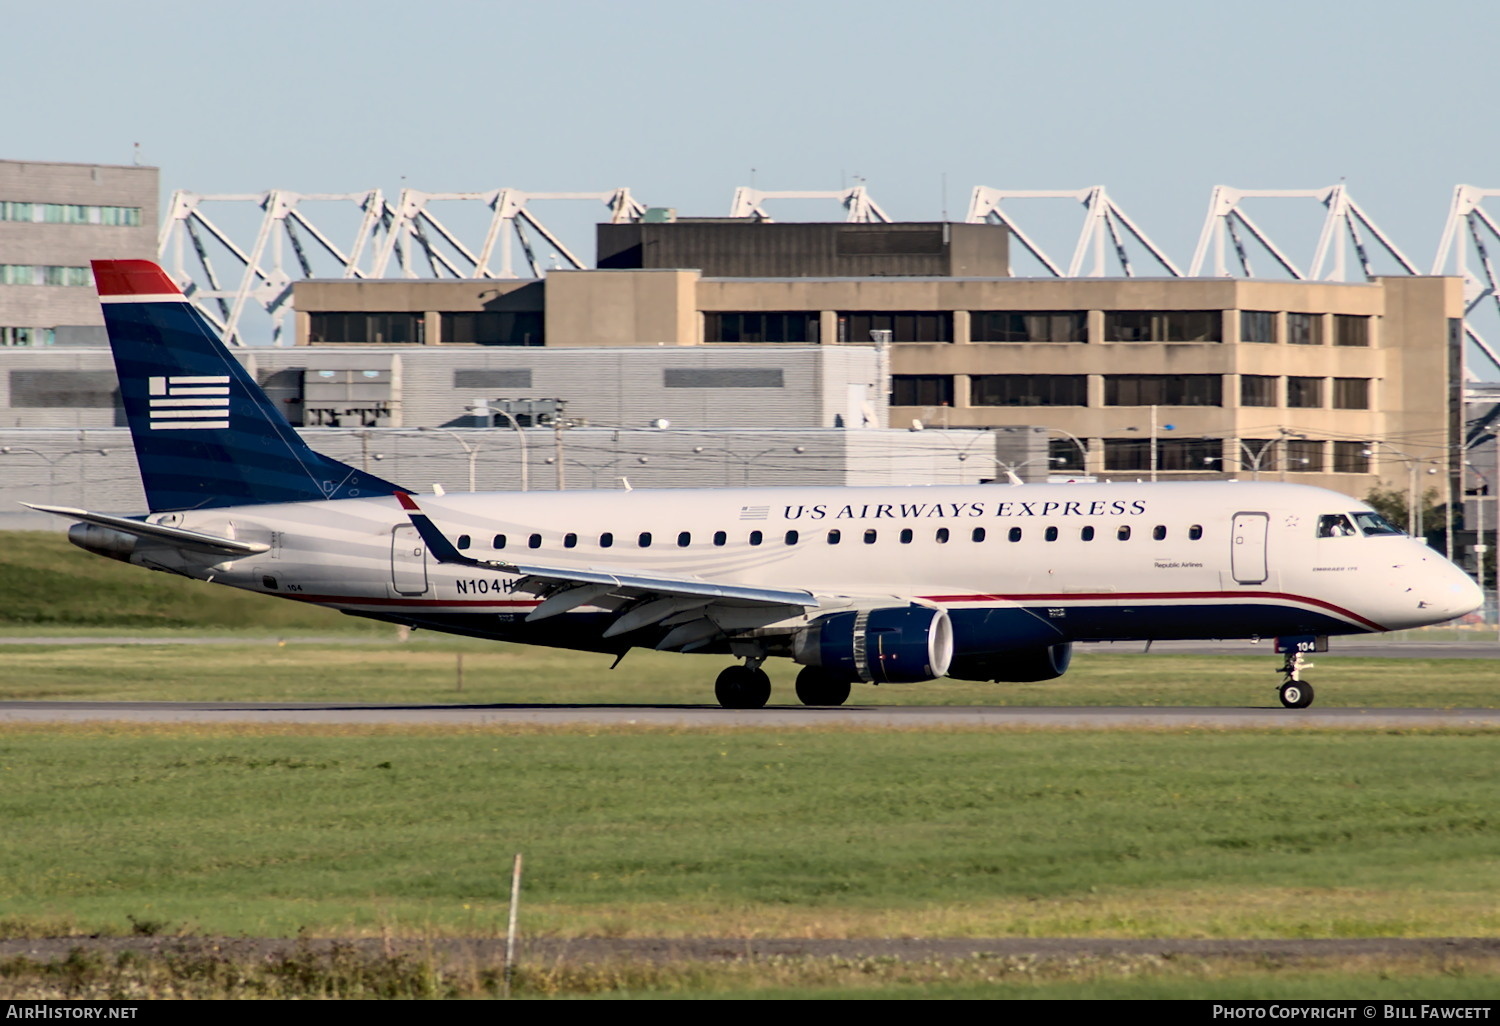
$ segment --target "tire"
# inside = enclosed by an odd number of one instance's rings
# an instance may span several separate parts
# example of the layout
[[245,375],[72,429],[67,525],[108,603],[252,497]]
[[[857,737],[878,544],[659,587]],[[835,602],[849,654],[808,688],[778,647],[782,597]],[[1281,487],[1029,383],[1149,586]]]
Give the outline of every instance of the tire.
[[1311,706],[1314,700],[1314,691],[1311,685],[1304,681],[1293,680],[1285,683],[1279,689],[1280,700],[1285,707],[1290,708],[1302,709]]
[[752,670],[744,666],[730,666],[720,673],[715,683],[715,695],[721,707],[728,709],[762,709],[768,702],[771,692],[771,685],[768,675],[760,669]]
[[796,680],[795,688],[798,699],[806,706],[841,706],[847,701],[851,690],[851,684],[847,679],[831,674],[824,668],[810,666],[802,668]]

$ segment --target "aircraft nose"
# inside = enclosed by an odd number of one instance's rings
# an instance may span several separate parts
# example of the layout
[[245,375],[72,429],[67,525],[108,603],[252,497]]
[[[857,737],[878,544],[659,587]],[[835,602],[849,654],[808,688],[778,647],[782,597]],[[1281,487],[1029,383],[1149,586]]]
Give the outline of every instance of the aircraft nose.
[[1428,587],[1423,590],[1423,601],[1425,609],[1431,613],[1435,621],[1439,618],[1452,619],[1468,614],[1480,608],[1484,601],[1483,592],[1477,583],[1464,571],[1454,564],[1443,561]]

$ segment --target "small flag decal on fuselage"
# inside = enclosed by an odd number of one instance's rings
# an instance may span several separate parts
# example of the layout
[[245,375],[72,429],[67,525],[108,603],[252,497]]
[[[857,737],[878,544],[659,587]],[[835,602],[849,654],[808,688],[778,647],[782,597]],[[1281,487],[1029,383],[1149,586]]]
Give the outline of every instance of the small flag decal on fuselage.
[[230,397],[229,376],[177,376],[149,378],[149,425],[151,429],[227,429]]
[[770,506],[742,506],[740,512],[739,519],[743,521],[746,520],[764,520],[768,519]]

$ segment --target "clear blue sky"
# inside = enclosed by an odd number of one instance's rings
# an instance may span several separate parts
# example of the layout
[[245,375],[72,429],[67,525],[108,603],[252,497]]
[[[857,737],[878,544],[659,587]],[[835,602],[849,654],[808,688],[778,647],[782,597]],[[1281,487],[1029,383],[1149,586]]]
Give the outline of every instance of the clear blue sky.
[[[1424,269],[1431,262],[1453,184],[1500,187],[1494,126],[1496,7],[1471,0],[1206,3],[1161,1],[1060,3],[728,0],[557,0],[553,2],[268,0],[247,4],[89,1],[15,4],[5,14],[8,94],[0,157],[129,164],[133,142],[162,173],[164,191],[351,191],[365,188],[599,190],[626,184],[643,200],[691,214],[726,214],[733,187],[754,180],[761,189],[834,189],[864,177],[874,197],[897,219],[938,219],[945,174],[949,217],[961,219],[971,187],[1064,188],[1101,184],[1185,266],[1213,185],[1310,189],[1346,178],[1352,193]],[[782,206],[784,219],[835,218],[836,207]],[[1073,227],[1051,237],[1065,258]]]

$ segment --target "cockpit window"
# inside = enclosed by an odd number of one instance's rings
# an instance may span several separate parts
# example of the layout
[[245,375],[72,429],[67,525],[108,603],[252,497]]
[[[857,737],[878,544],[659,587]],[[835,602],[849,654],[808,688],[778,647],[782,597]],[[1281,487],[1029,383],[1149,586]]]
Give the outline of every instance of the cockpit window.
[[1341,514],[1324,514],[1319,517],[1317,532],[1318,538],[1329,538],[1351,536],[1356,536],[1358,533],[1348,516]]
[[1352,513],[1352,516],[1365,536],[1388,535],[1401,535],[1405,533],[1392,525],[1379,514],[1374,512],[1360,511]]

